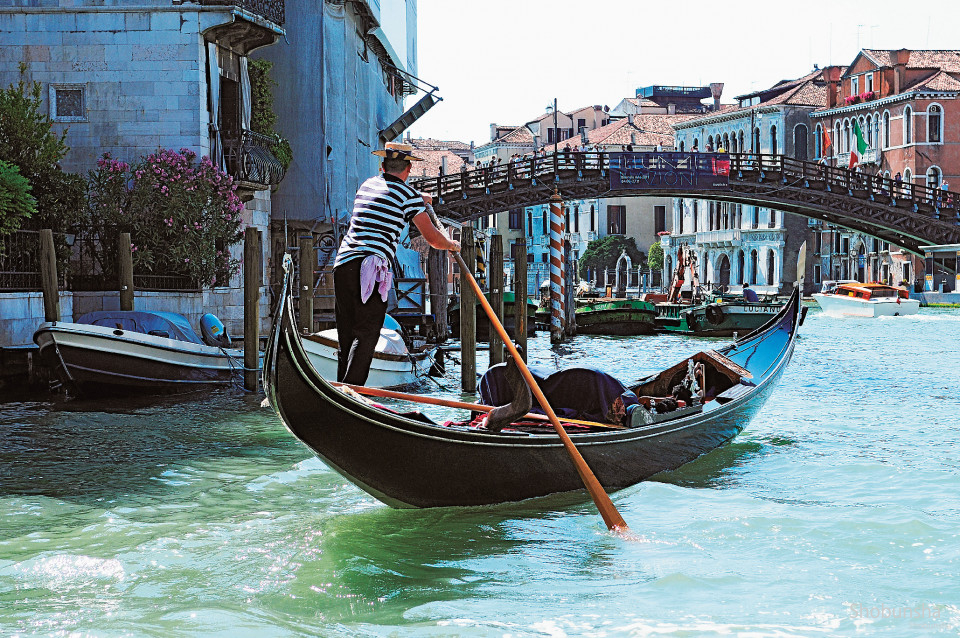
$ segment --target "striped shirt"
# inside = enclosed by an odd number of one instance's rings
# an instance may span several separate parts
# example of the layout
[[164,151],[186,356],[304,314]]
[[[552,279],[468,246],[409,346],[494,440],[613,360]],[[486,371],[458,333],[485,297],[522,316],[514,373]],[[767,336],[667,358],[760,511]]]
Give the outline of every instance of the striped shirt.
[[404,181],[393,175],[385,173],[366,180],[357,192],[349,228],[340,245],[335,261],[335,268],[351,260],[379,254],[390,264],[394,264],[396,249],[402,230],[417,214],[426,210],[422,196]]

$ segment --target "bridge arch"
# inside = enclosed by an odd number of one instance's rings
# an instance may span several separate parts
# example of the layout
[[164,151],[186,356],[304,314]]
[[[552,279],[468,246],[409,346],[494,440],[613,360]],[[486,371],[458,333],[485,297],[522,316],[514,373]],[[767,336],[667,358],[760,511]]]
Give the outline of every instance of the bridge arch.
[[[941,197],[922,184],[912,184],[912,173],[905,169],[902,182],[777,155],[742,153],[713,155],[730,163],[729,181],[720,187],[670,184],[650,184],[612,189],[609,152],[584,152],[578,162],[560,161],[562,153],[521,160],[509,173],[507,165],[412,181],[418,189],[434,196],[436,212],[456,220],[470,220],[518,207],[544,205],[556,189],[568,201],[613,197],[671,197],[684,200],[682,206],[697,207],[697,228],[681,228],[682,233],[699,232],[700,228],[699,200],[754,207],[764,207],[805,216],[878,238],[919,255],[923,245],[960,243],[960,192]],[[633,160],[640,166],[655,166],[661,157],[678,155],[674,153],[632,153]]]

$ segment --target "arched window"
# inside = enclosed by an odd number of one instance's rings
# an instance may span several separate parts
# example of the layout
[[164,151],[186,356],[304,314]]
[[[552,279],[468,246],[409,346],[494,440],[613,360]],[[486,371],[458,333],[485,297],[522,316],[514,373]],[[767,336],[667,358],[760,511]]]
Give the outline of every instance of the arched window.
[[912,172],[910,168],[905,168],[903,175],[903,184],[906,191],[908,195],[912,193]]
[[694,138],[693,142],[692,149],[698,149],[699,147],[698,139],[696,138]]
[[744,270],[745,264],[745,258],[743,250],[738,250],[737,273],[737,281],[742,283],[747,281],[746,274]]
[[889,112],[884,112],[883,117],[883,137],[882,144],[883,148],[888,148],[890,145],[890,116]]
[[931,105],[928,110],[928,142],[933,143],[941,143],[943,138],[942,133],[942,108],[938,105]]
[[743,130],[741,130],[738,135],[738,147],[740,152],[742,152],[745,147],[744,140],[745,138]]
[[874,146],[873,137],[873,121],[871,115],[867,115],[864,130],[866,134],[866,139],[868,146],[872,147]]
[[912,110],[909,106],[905,107],[903,112],[904,128],[904,143],[905,145],[913,143],[912,118]]
[[723,136],[723,146],[725,150],[730,151],[730,140],[729,135],[725,133]]
[[756,250],[752,250],[750,257],[750,266],[749,283],[756,285],[758,281],[758,255]]
[[666,266],[666,271],[668,275],[672,275],[673,269],[673,261],[672,256],[668,255],[665,262]]
[[590,205],[590,231],[596,231],[595,214],[595,209],[594,205]]
[[695,233],[699,231],[698,222],[698,201],[694,199],[692,206],[692,230],[691,232]]
[[680,152],[684,152],[685,150],[685,144],[683,140],[681,140],[680,143],[680,149],[679,147]]
[[707,145],[708,149],[713,150],[714,150],[714,139],[712,135],[709,135],[707,139]]
[[927,170],[926,177],[926,186],[931,189],[939,188],[942,181],[942,174],[939,168],[934,165]]
[[753,139],[751,152],[757,153],[761,153],[761,148],[760,144],[761,138],[761,133],[759,127],[755,127],[753,133]]
[[815,158],[819,158],[823,156],[824,145],[823,134],[823,128],[821,124],[817,124],[815,131],[814,146],[815,144],[814,153]]
[[775,228],[777,223],[777,211],[770,208],[769,215],[769,228]]
[[841,129],[842,123],[838,120],[834,126],[834,136],[833,140],[834,150],[834,155],[836,155],[844,149],[838,147],[842,144]]
[[772,125],[770,129],[771,147],[771,154],[778,154],[778,144],[777,129],[776,125]]
[[879,147],[881,139],[879,125],[880,127],[880,119],[879,114],[875,113],[873,119],[873,138],[876,142],[877,147]]
[[564,231],[568,233],[571,227],[570,224],[570,211],[569,207],[564,207]]
[[799,160],[804,161],[808,159],[808,130],[807,126],[803,124],[798,124],[794,130],[794,157]]
[[775,282],[774,276],[775,266],[775,252],[772,250],[768,250],[767,257],[767,286],[773,286]]
[[850,148],[850,142],[851,128],[849,120],[844,122],[843,135],[842,152],[848,152]]

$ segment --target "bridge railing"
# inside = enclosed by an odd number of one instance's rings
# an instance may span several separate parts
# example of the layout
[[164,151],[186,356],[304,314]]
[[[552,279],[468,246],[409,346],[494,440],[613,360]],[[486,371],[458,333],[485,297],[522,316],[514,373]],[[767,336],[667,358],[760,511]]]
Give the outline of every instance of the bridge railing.
[[731,155],[731,179],[744,179],[744,174],[757,174],[762,179],[778,174],[784,185],[813,181],[821,182],[827,191],[845,191],[851,196],[864,197],[896,206],[900,202],[909,202],[916,213],[928,212],[933,218],[960,222],[960,193],[930,187],[923,185],[906,183],[885,177],[816,162],[801,160],[781,155],[740,153]]
[[[908,202],[916,213],[927,214],[936,219],[960,222],[960,193],[897,181],[890,178],[811,161],[801,160],[778,154],[731,153],[722,155],[730,159],[730,185],[753,179],[765,180],[777,175],[784,186],[817,183],[825,190],[885,203],[893,207]],[[608,175],[611,153],[607,151],[561,151],[537,154],[460,173],[411,180],[412,185],[442,202],[481,196],[522,186],[557,184],[573,179],[603,178]]]

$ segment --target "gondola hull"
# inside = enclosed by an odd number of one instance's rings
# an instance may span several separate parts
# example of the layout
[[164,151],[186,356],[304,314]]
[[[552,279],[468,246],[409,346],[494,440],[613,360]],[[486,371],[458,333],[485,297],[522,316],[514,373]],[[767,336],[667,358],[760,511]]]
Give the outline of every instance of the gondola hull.
[[[463,427],[446,427],[418,421],[362,403],[328,384],[312,369],[300,343],[287,288],[277,312],[264,363],[264,386],[270,402],[288,429],[336,471],[381,501],[396,507],[472,506],[508,502],[583,489],[583,484],[557,434],[531,434],[507,431],[497,433]],[[725,402],[713,401],[694,413],[640,427],[570,435],[605,490],[612,491],[633,485],[660,472],[676,468],[726,443],[744,428],[769,396],[792,354],[798,318],[799,297],[795,295],[780,315],[763,329],[723,351],[726,357],[749,370],[754,378],[736,389]]]

